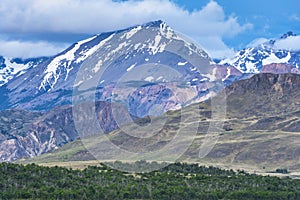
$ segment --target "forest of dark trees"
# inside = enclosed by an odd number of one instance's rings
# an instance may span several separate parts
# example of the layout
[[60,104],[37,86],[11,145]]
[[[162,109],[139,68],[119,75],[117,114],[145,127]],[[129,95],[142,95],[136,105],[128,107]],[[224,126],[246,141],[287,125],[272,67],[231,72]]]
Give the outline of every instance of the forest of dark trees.
[[[204,167],[194,164],[174,163],[162,169],[148,173],[128,173],[112,169],[103,164],[99,167],[93,166],[88,167],[82,170],[69,169],[61,167],[49,167],[39,166],[35,164],[24,165],[8,163],[0,163],[0,199],[300,199],[300,180],[292,179],[248,174],[243,171],[223,170],[212,167]],[[120,162],[115,163],[120,165]]]

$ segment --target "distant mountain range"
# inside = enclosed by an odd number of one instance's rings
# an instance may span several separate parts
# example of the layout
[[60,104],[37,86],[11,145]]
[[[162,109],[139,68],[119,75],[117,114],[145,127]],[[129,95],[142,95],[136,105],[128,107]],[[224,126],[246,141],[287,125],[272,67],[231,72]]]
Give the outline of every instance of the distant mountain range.
[[[189,87],[183,93],[190,98],[183,100],[183,96],[175,98],[171,93],[168,98],[163,100],[158,96],[155,103],[165,104],[165,110],[179,108],[191,103],[200,101],[208,98],[213,94],[203,88],[203,83],[213,81],[217,78],[222,80],[226,86],[234,81],[248,77],[252,74],[261,72],[278,73],[284,73],[288,72],[299,73],[300,61],[300,51],[277,50],[274,45],[277,41],[271,40],[252,48],[246,48],[238,52],[233,59],[224,59],[214,64],[203,50],[198,48],[179,35],[165,23],[161,21],[156,21],[118,31],[100,34],[74,44],[64,51],[52,57],[33,58],[25,59],[0,57],[0,88],[1,96],[0,109],[18,108],[41,111],[48,110],[61,105],[71,104],[71,99],[73,88],[78,88],[82,83],[75,83],[76,76],[82,65],[93,55],[99,54],[99,60],[105,61],[102,65],[108,62],[108,55],[115,56],[109,53],[120,54],[103,74],[103,79],[99,81],[97,94],[98,100],[108,100],[112,98],[111,89],[125,73],[136,69],[142,65],[153,63],[164,65],[180,73],[180,77],[173,79],[168,78],[168,71],[161,71],[162,75],[147,72],[147,76],[139,78],[145,83],[163,83],[174,89],[179,85]],[[171,52],[166,48],[174,45],[191,58],[195,54],[203,58],[201,62],[202,67],[198,69],[195,63],[191,63],[180,55]],[[88,70],[86,76],[91,79],[101,72],[98,68],[94,70]],[[289,37],[295,37],[295,34],[289,33],[278,39],[283,40]],[[176,86],[168,83],[176,81]],[[139,113],[148,113],[147,109]]]
[[[110,103],[125,106],[129,113],[134,119],[147,117],[149,115],[160,115],[168,111],[181,109],[189,105],[207,100],[219,93],[218,81],[222,81],[223,85],[221,89],[243,79],[248,79],[254,74],[262,72],[279,74],[284,73],[299,73],[300,61],[300,52],[276,49],[274,45],[276,41],[272,40],[252,48],[247,48],[239,51],[233,59],[226,59],[215,62],[209,58],[207,53],[170,28],[167,24],[161,21],[156,21],[122,30],[99,34],[71,45],[68,49],[52,57],[31,58],[25,59],[0,57],[0,131],[0,161],[11,161],[23,157],[33,157],[55,149],[79,137],[73,124],[72,107],[72,97],[81,98],[83,94],[89,93],[93,90],[91,103],[95,100],[97,116],[105,133],[119,128],[113,117]],[[89,81],[96,82],[96,86],[81,91]],[[296,36],[291,33],[286,33],[280,40]],[[126,74],[132,74],[131,78],[126,79]],[[250,83],[249,88],[258,83]],[[121,82],[125,78],[125,82]]]

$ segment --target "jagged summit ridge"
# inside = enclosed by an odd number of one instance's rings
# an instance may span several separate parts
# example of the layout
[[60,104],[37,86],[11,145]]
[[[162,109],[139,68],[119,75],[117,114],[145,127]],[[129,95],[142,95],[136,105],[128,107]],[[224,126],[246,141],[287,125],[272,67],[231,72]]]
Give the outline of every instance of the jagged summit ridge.
[[288,33],[283,34],[280,38],[281,39],[285,39],[289,37],[296,36],[298,36],[291,31],[286,32]]

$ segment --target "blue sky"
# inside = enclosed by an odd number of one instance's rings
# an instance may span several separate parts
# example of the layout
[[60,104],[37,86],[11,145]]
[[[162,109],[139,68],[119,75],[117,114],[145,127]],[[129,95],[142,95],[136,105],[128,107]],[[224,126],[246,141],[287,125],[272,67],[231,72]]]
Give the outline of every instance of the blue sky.
[[[237,48],[242,47],[250,42],[256,38],[262,37],[271,38],[278,38],[283,34],[288,31],[292,31],[298,35],[300,34],[300,0],[283,0],[285,1],[277,0],[272,1],[270,0],[244,0],[215,0],[224,10],[227,15],[233,15],[237,16],[240,23],[249,23],[253,24],[253,28],[249,31],[245,31],[244,33],[238,35],[234,38],[226,39],[226,43]],[[178,4],[184,7],[190,11],[197,9],[206,5],[210,0],[191,1],[187,0],[173,0]]]
[[243,48],[253,41],[262,38],[268,39],[277,38],[288,31],[292,31],[300,36],[300,0],[276,0],[272,1],[266,0],[251,0],[246,1],[238,0],[131,0],[127,1],[95,0],[1,0],[0,9],[0,55],[11,57],[31,57],[55,54],[77,41],[98,33],[120,29],[154,20],[162,19],[174,29],[190,37],[206,50],[213,57],[231,57],[237,49]]

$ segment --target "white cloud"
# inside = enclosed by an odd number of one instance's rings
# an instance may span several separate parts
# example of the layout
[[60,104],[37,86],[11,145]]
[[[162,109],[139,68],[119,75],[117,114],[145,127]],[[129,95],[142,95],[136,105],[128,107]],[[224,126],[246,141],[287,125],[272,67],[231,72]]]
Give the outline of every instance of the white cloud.
[[[273,38],[272,40],[276,41],[275,42],[272,47],[275,49],[291,50],[296,51],[300,50],[300,36],[290,36],[290,37],[278,39],[277,40]],[[256,47],[262,44],[271,40],[271,39],[262,38],[259,38],[255,39],[246,46],[250,48],[252,47]]]
[[263,38],[258,38],[256,39],[255,39],[247,45],[247,47],[252,48],[252,47],[256,47],[268,41],[269,41],[269,39]]
[[300,17],[296,14],[294,14],[289,17],[289,18],[291,21],[295,21],[299,22],[300,21]]
[[300,36],[290,36],[292,37],[288,37],[284,39],[281,39],[275,42],[274,46],[276,47],[274,48],[280,49],[293,50],[295,51],[300,50]]
[[234,49],[227,46],[226,45],[221,39],[220,37],[216,36],[212,36],[210,37],[208,36],[204,38],[198,38],[198,41],[201,41],[201,45],[200,46],[208,53],[210,57],[215,58],[230,58],[234,56],[235,54],[235,53]]
[[60,52],[66,48],[68,46],[65,44],[56,44],[45,42],[40,42],[20,41],[10,41],[0,40],[0,55],[3,55],[7,57],[20,57],[25,58],[43,56],[49,56],[54,55]]
[[[210,39],[211,43],[207,44],[207,38],[215,38],[216,46],[221,46],[226,47],[222,39],[233,37],[242,32],[252,27],[252,24],[239,24],[237,16],[227,16],[221,6],[214,1],[210,1],[207,5],[200,9],[190,12],[183,8],[168,0],[147,0],[137,1],[133,0],[117,2],[109,0],[34,0],[1,0],[0,9],[0,31],[3,33],[54,33],[97,33],[125,28],[133,25],[155,20],[161,19],[167,22],[173,28],[195,39],[201,44],[205,43],[207,51],[213,50],[214,41]],[[215,57],[213,51],[210,54]],[[231,49],[227,48],[227,51]]]

